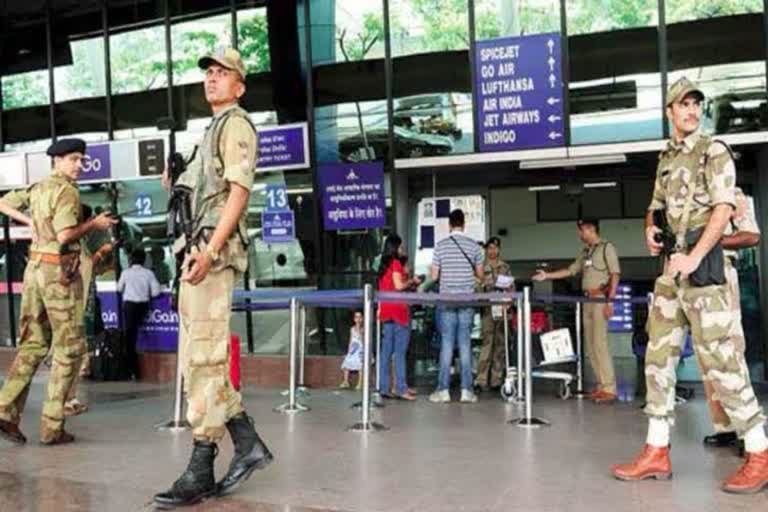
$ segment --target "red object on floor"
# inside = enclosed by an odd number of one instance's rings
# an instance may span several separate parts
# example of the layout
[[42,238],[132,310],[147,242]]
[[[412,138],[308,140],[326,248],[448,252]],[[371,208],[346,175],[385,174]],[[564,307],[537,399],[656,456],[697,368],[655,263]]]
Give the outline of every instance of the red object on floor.
[[232,333],[230,340],[230,380],[233,387],[238,391],[241,389],[241,381],[240,348],[240,339],[238,335]]

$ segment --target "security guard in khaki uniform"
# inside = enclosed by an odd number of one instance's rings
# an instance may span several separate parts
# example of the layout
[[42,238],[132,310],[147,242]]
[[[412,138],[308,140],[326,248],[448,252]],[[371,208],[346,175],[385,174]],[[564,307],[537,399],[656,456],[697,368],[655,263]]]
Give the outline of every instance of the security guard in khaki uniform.
[[[551,272],[540,271],[532,278],[537,281],[560,279],[582,274],[582,290],[586,297],[597,299],[615,299],[621,269],[617,253],[613,244],[599,237],[599,221],[595,219],[581,219],[577,224],[579,237],[585,245],[569,268]],[[616,399],[616,384],[612,357],[608,345],[608,321],[613,313],[613,305],[611,301],[603,303],[584,303],[583,308],[583,328],[585,336],[585,348],[597,380],[597,387],[590,396],[596,403],[613,403]]]
[[[482,347],[478,361],[477,370],[478,375],[475,384],[479,388],[483,389],[500,387],[506,371],[506,364],[503,313],[502,306],[492,306],[482,309]],[[484,279],[482,283],[482,292],[507,291],[514,291],[512,286],[500,286],[499,276],[504,276],[511,279],[511,270],[508,264],[500,258],[500,250],[501,242],[499,238],[494,236],[489,239],[485,245],[486,257],[484,264]]]
[[[670,87],[667,97],[667,115],[671,123],[672,138],[660,156],[652,200],[646,218],[646,244],[652,256],[666,249],[664,273],[656,281],[649,319],[649,340],[646,356],[646,412],[649,416],[648,436],[644,450],[631,463],[613,466],[613,475],[620,480],[667,479],[672,475],[669,448],[675,401],[676,368],[682,349],[685,329],[690,327],[695,351],[704,381],[710,382],[735,431],[744,436],[747,462],[723,483],[723,491],[737,493],[758,493],[768,482],[768,442],[764,430],[765,417],[753,391],[744,357],[744,347],[732,337],[737,318],[732,309],[732,293],[726,282],[725,265],[719,250],[719,244],[736,206],[735,167],[729,150],[725,145],[699,132],[704,94],[691,82],[683,77]],[[653,211],[663,210],[675,243],[671,257],[663,243],[663,232],[654,222]]]
[[[248,202],[256,168],[257,136],[246,112],[237,103],[245,92],[245,67],[238,52],[233,49],[221,49],[216,54],[200,58],[199,65],[205,72],[205,96],[213,111],[213,118],[185,171],[175,186],[191,190],[192,240],[178,239],[175,250],[188,249],[183,266],[179,299],[180,329],[179,349],[188,404],[187,418],[193,428],[194,446],[188,468],[167,492],[157,494],[153,500],[160,505],[187,505],[212,495],[227,493],[248,478],[255,469],[263,468],[271,462],[272,455],[254,430],[253,421],[244,411],[240,395],[232,386],[229,379],[229,361],[231,302],[236,277],[246,270],[248,262],[246,220]],[[224,478],[216,484],[214,477],[214,459],[218,450],[216,446],[228,430],[234,445],[234,457]]]
[[[738,250],[756,246],[760,240],[760,232],[755,215],[754,209],[750,207],[749,201],[741,189],[736,187],[736,201],[737,205],[732,218],[721,241],[726,259],[726,278],[730,292],[731,310],[734,316],[732,327],[732,339],[737,349],[743,352],[745,348],[745,337],[741,320],[740,293],[738,275],[736,267],[739,256]],[[708,379],[704,379],[703,383],[706,397],[715,431],[715,434],[704,437],[704,445],[717,447],[732,446],[738,444],[738,436],[720,400],[715,394],[712,382]]]
[[[25,274],[20,315],[20,340],[17,355],[6,376],[5,384],[0,392],[0,438],[22,445],[27,440],[18,427],[25,405],[31,381],[38,367],[52,347],[53,360],[46,397],[42,411],[40,438],[42,445],[52,445],[72,442],[75,438],[64,430],[64,402],[80,367],[81,358],[85,352],[82,281],[79,273],[80,250],[79,240],[93,230],[108,230],[116,221],[105,214],[81,223],[79,191],[75,182],[81,173],[86,144],[80,139],[64,139],[48,147],[47,154],[53,159],[53,170],[50,176],[25,190],[9,193],[0,200],[0,212],[32,227],[34,233]],[[29,210],[30,217],[23,215],[20,210]]]

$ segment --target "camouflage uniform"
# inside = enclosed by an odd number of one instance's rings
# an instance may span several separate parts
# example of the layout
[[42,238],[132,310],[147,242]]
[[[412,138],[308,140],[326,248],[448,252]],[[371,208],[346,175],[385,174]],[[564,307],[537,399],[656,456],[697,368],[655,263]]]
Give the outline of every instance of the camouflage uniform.
[[[731,310],[734,318],[732,324],[731,339],[736,349],[743,354],[745,350],[745,338],[741,318],[740,295],[738,273],[734,261],[738,259],[738,250],[726,250],[726,277],[729,290]],[[711,379],[703,378],[704,389],[714,428],[717,433],[733,431],[733,427],[727,415],[719,398],[716,394]],[[741,218],[734,218],[732,224],[727,227],[725,234],[730,235],[741,232],[761,234],[756,220],[754,210],[750,209]],[[736,193],[737,197],[745,197],[741,190],[737,189]]]
[[[733,338],[735,325],[740,320],[733,315],[733,292],[726,284],[694,288],[686,278],[676,283],[674,278],[665,273],[656,280],[653,302],[649,319],[649,342],[646,355],[647,415],[672,420],[675,401],[676,367],[680,357],[686,327],[691,329],[694,348],[703,378],[711,384],[715,397],[719,399],[734,429],[740,434],[765,421],[751,385],[743,352],[743,343]],[[735,168],[729,152],[723,144],[712,143],[712,139],[697,132],[678,143],[671,141],[661,155],[649,210],[664,209],[670,227],[674,233],[679,233],[693,169],[698,168],[687,230],[706,227],[714,207],[720,203],[735,206]]]
[[[229,351],[231,304],[235,278],[248,267],[245,221],[248,214],[245,210],[237,228],[223,248],[205,279],[195,287],[182,281],[179,298],[180,327],[179,352],[182,362],[188,405],[187,418],[192,426],[195,439],[216,443],[226,433],[225,424],[229,419],[243,411],[240,394],[232,387],[229,377]],[[216,114],[206,131],[195,158],[180,177],[178,184],[193,189],[192,212],[195,222],[193,251],[204,251],[206,243],[218,223],[228,196],[230,183],[234,183],[250,191],[253,183],[257,151],[257,136],[244,110],[237,106],[232,106]],[[183,238],[176,241],[176,251],[182,249],[186,242]]]
[[[83,285],[79,274],[66,276],[61,265],[42,261],[46,257],[55,258],[63,252],[55,236],[65,229],[78,226],[80,209],[79,192],[75,183],[55,171],[51,175],[27,190],[9,193],[1,200],[13,208],[30,211],[38,239],[30,246],[31,256],[25,271],[20,317],[20,338],[17,356],[7,374],[5,384],[0,392],[0,419],[18,424],[24,409],[31,380],[52,346],[53,361],[46,398],[43,405],[41,423],[41,439],[44,443],[54,438],[63,430],[64,418],[63,409],[65,399],[77,374],[85,347],[83,316]],[[80,254],[79,244],[69,244],[64,250]]]
[[[485,307],[482,312],[482,330],[483,342],[478,362],[476,386],[488,387],[490,371],[490,387],[496,387],[501,385],[502,379],[506,371],[506,365],[503,318],[499,316],[502,312],[497,310],[497,318],[494,318],[492,307]],[[499,275],[511,276],[511,269],[507,263],[499,259],[493,264],[487,259],[484,266],[485,278],[483,284],[483,291],[488,292],[496,291],[495,285]]]
[[[583,327],[586,353],[595,374],[597,381],[598,390],[612,394],[616,394],[616,383],[612,356],[608,344],[608,322],[604,314],[605,303],[584,303],[582,309]],[[620,274],[621,270],[617,253],[613,244],[600,238],[597,243],[592,247],[585,246],[568,269],[572,276],[582,273],[582,289],[586,296],[595,298],[606,297],[606,290],[612,274]]]

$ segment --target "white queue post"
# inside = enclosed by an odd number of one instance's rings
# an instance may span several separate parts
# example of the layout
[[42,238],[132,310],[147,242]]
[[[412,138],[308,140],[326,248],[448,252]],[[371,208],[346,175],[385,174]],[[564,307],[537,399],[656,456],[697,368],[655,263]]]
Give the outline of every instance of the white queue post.
[[361,421],[350,426],[347,430],[354,432],[373,432],[387,430],[384,425],[371,421],[370,416],[370,400],[371,388],[370,384],[371,356],[372,334],[374,318],[373,297],[373,286],[367,283],[364,288],[364,337],[362,379],[363,379],[362,394]]
[[299,356],[299,374],[297,391],[301,396],[305,396],[309,395],[308,387],[306,386],[305,379],[306,342],[306,336],[307,310],[306,306],[302,304],[300,308],[300,318]]
[[289,397],[289,402],[275,408],[275,412],[287,414],[294,414],[310,410],[309,407],[303,405],[297,402],[296,396],[297,388],[297,348],[299,336],[299,326],[300,306],[297,298],[293,297],[290,300],[290,325],[289,348]]
[[519,404],[524,402],[525,395],[524,386],[523,352],[524,349],[523,344],[523,314],[522,297],[517,297],[516,302],[517,332],[516,348],[517,356],[517,392],[514,401]]
[[525,358],[525,417],[512,420],[509,422],[521,428],[532,429],[536,429],[545,426],[550,426],[550,423],[544,419],[533,417],[532,410],[533,394],[532,387],[533,377],[532,379],[531,320],[530,287],[525,287],[523,292],[524,332]]
[[177,355],[174,396],[173,419],[156,425],[155,428],[160,431],[168,431],[174,433],[178,433],[188,430],[192,427],[187,420],[182,417],[183,411],[183,385],[184,381],[182,363],[183,356],[181,352],[181,344],[179,343],[177,350]]
[[575,308],[575,326],[577,362],[576,360],[577,380],[577,389],[574,397],[578,399],[583,399],[587,393],[583,390],[583,344],[582,321],[582,302],[577,300]]

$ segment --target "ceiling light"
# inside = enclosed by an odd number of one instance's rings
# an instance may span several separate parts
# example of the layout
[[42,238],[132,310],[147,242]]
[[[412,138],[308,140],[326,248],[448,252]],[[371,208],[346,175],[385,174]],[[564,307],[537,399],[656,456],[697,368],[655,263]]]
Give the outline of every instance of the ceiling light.
[[579,157],[562,158],[554,159],[541,159],[520,161],[519,168],[522,170],[531,169],[554,168],[563,168],[581,166],[608,164],[626,163],[627,159],[626,154],[615,154],[613,155],[602,155]]
[[528,187],[528,191],[532,192],[549,191],[556,191],[560,189],[560,185],[545,185],[543,186],[534,186]]
[[596,183],[586,183],[583,185],[585,189],[586,188],[598,189],[599,188],[613,188],[617,186],[617,182],[598,182]]

